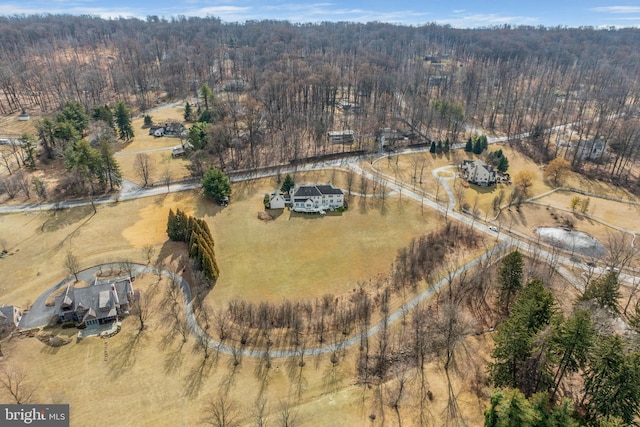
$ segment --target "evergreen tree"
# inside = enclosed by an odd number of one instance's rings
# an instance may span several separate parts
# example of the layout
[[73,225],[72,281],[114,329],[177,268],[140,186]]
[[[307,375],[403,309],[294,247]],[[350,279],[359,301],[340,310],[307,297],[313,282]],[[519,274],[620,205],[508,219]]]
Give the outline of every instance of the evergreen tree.
[[[534,280],[528,283],[518,295],[512,309],[511,315],[498,327],[494,336],[495,346],[491,354],[494,362],[489,363],[490,380],[496,387],[507,387],[520,389],[528,394],[533,393],[547,382],[545,377],[548,373],[549,346],[540,344],[542,337],[536,338],[536,334],[549,324],[556,311],[556,306],[552,293],[544,288],[544,284],[539,280]],[[536,357],[532,358],[535,347],[537,352]]]
[[118,164],[115,159],[109,143],[103,140],[100,144],[100,151],[101,169],[103,177],[103,181],[107,182],[111,191],[113,191],[115,187],[119,187],[122,182],[122,175]]
[[480,139],[476,139],[474,140],[473,149],[473,153],[478,155],[482,153],[483,150],[482,145]]
[[188,132],[188,141],[192,144],[195,149],[200,149],[204,148],[207,142],[206,133],[207,123],[199,121],[190,128]]
[[500,291],[500,304],[504,311],[508,314],[512,302],[517,292],[522,288],[523,260],[521,253],[517,250],[516,250],[505,256],[498,273],[499,277]]
[[204,190],[204,194],[209,197],[220,203],[222,203],[228,198],[231,193],[231,187],[229,179],[223,172],[215,168],[210,168],[204,175],[201,181]]
[[506,156],[501,156],[498,161],[497,168],[497,170],[503,173],[505,173],[509,168],[509,162]]
[[484,151],[488,149],[488,140],[486,135],[481,135],[479,139],[481,145],[482,151]]
[[89,118],[86,112],[84,105],[78,101],[69,100],[65,103],[61,112],[57,115],[56,120],[59,124],[65,122],[70,124],[81,136],[83,135],[88,126]]
[[101,173],[101,162],[99,153],[93,148],[90,145],[85,139],[73,142],[65,151],[64,156],[64,162],[67,169],[73,171],[78,177],[92,185],[96,179],[101,180],[103,176]]
[[466,152],[473,152],[473,141],[471,137],[469,137],[466,143],[464,150]]
[[621,336],[616,335],[601,338],[597,345],[593,356],[590,361],[584,377],[584,393],[583,403],[586,413],[586,419],[591,422],[596,422],[602,418],[611,416],[620,418],[628,425],[637,425],[636,421],[640,415],[640,354],[635,352],[626,355]]
[[176,215],[176,241],[180,241],[187,242],[190,236],[187,234],[188,224],[188,217],[184,212],[177,208]]
[[576,310],[569,318],[562,322],[554,332],[553,340],[556,360],[558,360],[557,367],[553,382],[553,391],[551,395],[551,400],[554,400],[556,394],[564,377],[566,372],[577,372],[581,369],[584,369],[594,342],[595,332],[589,312],[584,310]]
[[580,298],[583,300],[593,300],[601,307],[610,310],[612,313],[619,314],[620,312],[618,301],[621,296],[619,288],[620,287],[617,274],[615,271],[611,271],[604,276],[596,279],[588,284],[582,297]]
[[284,193],[289,193],[289,191],[295,187],[295,184],[293,179],[290,174],[286,174],[285,178],[281,187],[281,191]]
[[538,422],[539,416],[534,410],[529,402],[521,392],[517,390],[507,390],[503,392],[500,391],[493,394],[491,398],[491,405],[489,409],[485,411],[485,427],[532,427]]
[[106,123],[110,128],[114,128],[114,120],[113,113],[107,105],[100,106],[94,107],[92,114],[92,119],[102,121]]
[[442,153],[443,151],[443,144],[441,140],[438,140],[436,150],[437,153]]
[[436,152],[436,143],[437,142],[433,141],[432,140],[429,152],[433,154],[437,153]]
[[207,83],[204,83],[200,88],[199,93],[200,91],[200,98],[201,96],[205,105],[205,111],[209,111],[210,103],[214,103],[211,101],[213,101],[215,96],[213,92]]
[[444,144],[443,148],[443,152],[446,153],[448,153],[450,150],[450,141],[448,137],[447,137]]
[[179,239],[178,238],[179,234],[177,228],[177,223],[176,216],[172,209],[171,208],[168,215],[167,228],[167,234],[170,239],[174,241],[178,241]]
[[134,133],[131,122],[131,115],[129,109],[123,101],[119,101],[115,107],[115,120],[118,130],[119,139],[126,142],[130,141],[134,137]]
[[191,104],[188,102],[185,103],[184,114],[184,120],[188,122],[192,121],[192,117],[194,113]]

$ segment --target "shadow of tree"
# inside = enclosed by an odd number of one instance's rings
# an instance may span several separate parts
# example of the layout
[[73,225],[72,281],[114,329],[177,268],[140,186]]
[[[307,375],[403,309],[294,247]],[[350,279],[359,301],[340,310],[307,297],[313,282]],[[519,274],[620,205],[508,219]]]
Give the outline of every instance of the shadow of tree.
[[81,206],[72,208],[57,210],[52,210],[46,215],[48,217],[41,227],[41,232],[54,232],[80,221],[88,216],[87,220],[81,224],[82,227],[94,214],[92,206]]
[[201,362],[190,370],[184,379],[184,396],[190,398],[194,398],[198,396],[206,379],[207,379],[214,369],[215,364],[213,358],[209,357],[210,358],[202,358]]
[[114,378],[118,378],[134,365],[136,362],[139,348],[148,342],[149,338],[144,332],[136,330],[123,340],[119,346],[109,350],[109,360],[111,376]]

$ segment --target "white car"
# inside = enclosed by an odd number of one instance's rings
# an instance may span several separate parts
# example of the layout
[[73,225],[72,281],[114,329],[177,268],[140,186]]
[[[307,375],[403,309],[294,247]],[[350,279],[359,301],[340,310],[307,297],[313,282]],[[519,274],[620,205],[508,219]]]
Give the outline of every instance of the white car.
[[489,230],[493,231],[494,232],[498,232],[498,228],[494,226],[489,226]]

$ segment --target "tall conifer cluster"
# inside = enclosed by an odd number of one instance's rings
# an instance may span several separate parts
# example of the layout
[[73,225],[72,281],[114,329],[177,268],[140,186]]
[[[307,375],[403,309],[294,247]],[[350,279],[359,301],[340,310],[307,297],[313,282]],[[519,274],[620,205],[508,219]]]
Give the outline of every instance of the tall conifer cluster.
[[197,265],[204,273],[207,278],[211,280],[216,280],[219,275],[219,270],[215,256],[213,239],[209,228],[207,224],[204,220],[189,216],[179,209],[174,213],[171,208],[168,215],[167,232],[170,239],[174,241],[182,241],[187,243],[189,248],[189,256],[195,260]]

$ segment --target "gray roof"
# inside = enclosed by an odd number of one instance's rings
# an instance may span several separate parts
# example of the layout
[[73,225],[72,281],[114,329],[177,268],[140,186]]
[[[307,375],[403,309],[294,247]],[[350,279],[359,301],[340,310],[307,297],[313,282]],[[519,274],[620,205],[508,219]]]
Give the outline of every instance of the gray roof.
[[300,186],[296,191],[294,194],[294,198],[302,198],[302,197],[306,198],[316,196],[321,196],[321,194],[317,187],[318,186]]
[[[75,288],[70,285],[65,293],[55,298],[55,303],[56,309],[59,314],[72,311],[81,316],[86,316],[98,318],[102,318],[115,316],[117,312],[116,302],[111,295],[111,287],[112,283],[103,283],[81,288]],[[120,305],[129,303],[128,293],[132,293],[133,289],[128,280],[114,283],[118,299]],[[62,310],[66,305],[69,310]]]
[[342,190],[338,188],[334,188],[333,186],[329,185],[316,185],[317,189],[323,194],[327,195],[334,194],[343,194]]
[[14,315],[14,311],[15,307],[13,306],[4,306],[0,307],[0,325],[5,324],[13,323],[15,320]]
[[302,185],[294,192],[294,197],[298,202],[298,198],[307,198],[316,196],[336,194],[337,195],[342,195],[343,191],[330,185]]

